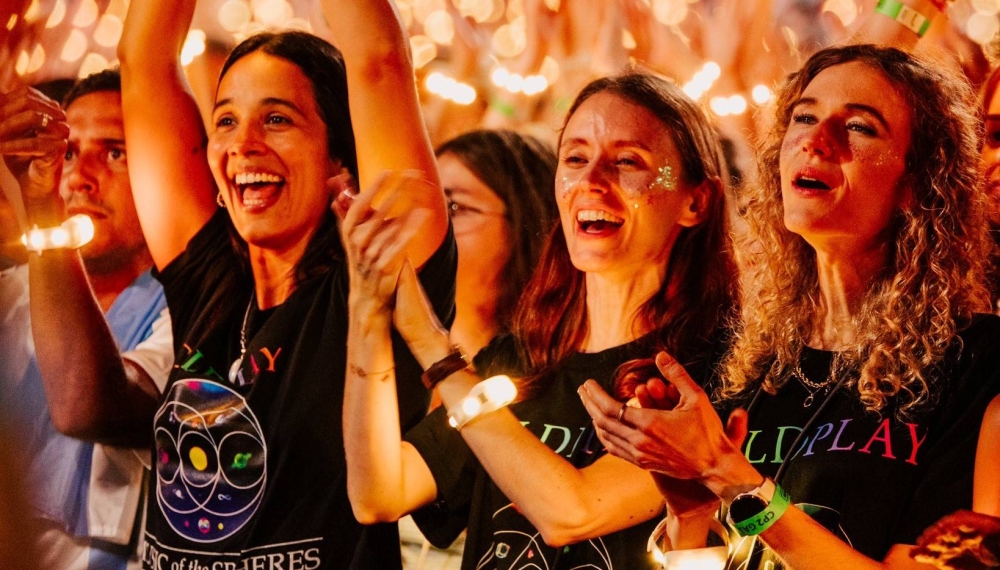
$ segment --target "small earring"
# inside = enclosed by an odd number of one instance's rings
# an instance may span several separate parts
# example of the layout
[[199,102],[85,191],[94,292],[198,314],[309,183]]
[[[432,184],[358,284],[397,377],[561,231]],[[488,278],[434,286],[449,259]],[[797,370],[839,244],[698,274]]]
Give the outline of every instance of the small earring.
[[225,208],[226,206],[222,196],[221,191],[217,193],[216,200],[217,205],[221,208]]

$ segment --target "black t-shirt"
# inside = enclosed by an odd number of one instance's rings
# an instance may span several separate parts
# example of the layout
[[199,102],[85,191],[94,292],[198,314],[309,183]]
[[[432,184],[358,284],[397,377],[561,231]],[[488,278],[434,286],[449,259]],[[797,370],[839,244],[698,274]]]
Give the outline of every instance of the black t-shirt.
[[[893,544],[914,544],[920,533],[941,517],[957,510],[971,508],[975,456],[980,426],[987,406],[1000,391],[1000,354],[996,343],[1000,336],[1000,317],[979,314],[951,349],[934,380],[933,391],[939,400],[936,406],[903,422],[897,419],[891,406],[880,415],[865,411],[852,383],[837,391],[798,442],[794,441],[830,394],[807,386],[792,378],[773,396],[762,392],[750,410],[749,434],[743,449],[746,456],[763,475],[774,477],[783,461],[788,463],[779,482],[789,493],[794,503],[861,553],[881,561]],[[829,375],[834,353],[805,347],[800,365],[809,382],[820,383]],[[765,562],[730,566],[734,568],[784,568],[774,553],[766,549],[762,555]],[[734,562],[743,563],[752,539],[733,537],[743,544]],[[811,406],[803,406],[811,392],[816,392]]]
[[[468,529],[461,569],[561,569],[588,568],[596,570],[658,568],[645,548],[647,539],[658,522],[655,518],[627,529],[558,549],[546,545],[538,532],[494,483],[458,432],[448,425],[446,411],[440,407],[406,435],[406,440],[414,445],[430,468],[438,487],[438,500],[413,514],[414,520],[433,545],[443,548],[451,544],[463,529]],[[594,432],[592,422],[576,391],[588,379],[596,379],[610,393],[614,370],[627,360],[652,357],[653,351],[648,337],[597,353],[575,353],[551,377],[546,386],[534,399],[513,404],[510,409],[535,436],[579,469],[588,466],[606,453]],[[524,370],[513,337],[505,336],[494,341],[477,356],[475,366],[481,377],[506,374],[515,377],[523,376]],[[690,365],[689,371],[695,378],[704,380],[709,367],[702,363]],[[511,453],[509,461],[517,461],[516,453]]]
[[[297,288],[284,303],[261,314],[251,302],[253,282],[231,246],[229,218],[221,210],[199,231],[182,254],[160,273],[173,319],[176,357],[163,403],[154,420],[154,458],[142,560],[145,569],[275,570],[280,569],[389,569],[402,567],[396,525],[361,526],[354,518],[346,492],[346,472],[341,419],[346,355],[348,276],[345,263]],[[443,323],[452,320],[456,261],[455,241],[450,230],[444,242],[421,271],[420,279]],[[419,379],[421,369],[398,337],[394,338],[401,425],[412,426],[424,415],[429,397]],[[230,364],[239,357],[241,330],[246,320],[247,352],[235,383],[228,380]]]

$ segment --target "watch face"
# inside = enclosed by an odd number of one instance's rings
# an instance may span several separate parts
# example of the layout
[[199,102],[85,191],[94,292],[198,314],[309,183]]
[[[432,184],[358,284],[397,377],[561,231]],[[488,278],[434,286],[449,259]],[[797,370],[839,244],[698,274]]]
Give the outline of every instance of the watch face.
[[734,522],[740,523],[749,519],[761,513],[769,504],[763,499],[753,495],[740,495],[735,498],[730,507],[730,516]]

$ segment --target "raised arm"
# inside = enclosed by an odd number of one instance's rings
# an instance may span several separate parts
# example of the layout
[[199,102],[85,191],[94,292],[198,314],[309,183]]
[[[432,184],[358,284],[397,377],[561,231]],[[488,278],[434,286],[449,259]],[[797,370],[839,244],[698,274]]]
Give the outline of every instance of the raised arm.
[[946,20],[943,10],[951,0],[900,0],[901,7],[898,11],[898,16],[894,18],[890,15],[898,10],[891,9],[894,3],[886,2],[882,13],[876,13],[876,1],[863,2],[861,9],[863,18],[859,18],[859,26],[855,33],[848,38],[847,43],[873,43],[891,46],[906,51],[914,51],[921,37],[914,28],[926,21],[927,31],[931,30],[932,22]]
[[207,221],[215,210],[215,187],[206,157],[206,134],[197,105],[184,78],[179,56],[194,13],[195,0],[147,0],[130,4],[118,50],[121,65],[122,93],[126,143],[132,189],[144,234],[155,264],[161,269],[181,253],[191,238]]
[[[141,367],[123,360],[88,281],[79,254],[74,249],[57,249],[29,255],[30,310],[36,354],[53,423],[58,430],[70,436],[111,443],[139,446],[148,445],[148,431],[157,403],[157,387]],[[26,87],[0,97],[0,153],[19,183],[29,225],[47,228],[58,226],[67,216],[58,188],[68,131],[63,113],[54,102]]]
[[[342,420],[347,466],[347,489],[355,516],[363,524],[396,520],[435,499],[438,491],[429,468],[413,447],[402,442],[391,339],[392,319],[392,302],[398,273],[404,256],[399,227],[400,218],[386,220],[371,207],[380,189],[376,187],[364,191],[354,200],[341,225],[350,273],[349,316],[344,402]],[[407,174],[395,173],[380,182],[379,187],[391,191],[416,181],[407,179]],[[408,191],[391,192],[397,196]]]
[[444,195],[440,188],[435,161],[420,109],[408,41],[400,20],[391,3],[386,0],[323,0],[322,7],[331,29],[333,42],[344,55],[349,89],[349,105],[356,142],[360,188],[368,188],[387,170],[417,170],[431,184],[419,186],[408,198],[409,204],[400,204],[407,209],[422,208],[429,214],[423,222],[418,237],[407,244],[407,255],[418,268],[428,259],[442,242],[448,223]]

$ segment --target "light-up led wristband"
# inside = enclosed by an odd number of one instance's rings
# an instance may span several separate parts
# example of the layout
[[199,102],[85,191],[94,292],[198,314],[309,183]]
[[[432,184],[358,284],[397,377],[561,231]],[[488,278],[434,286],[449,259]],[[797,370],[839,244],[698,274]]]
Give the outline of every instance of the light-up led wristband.
[[517,390],[512,380],[507,375],[498,375],[482,381],[475,385],[467,396],[449,411],[449,424],[459,431],[470,422],[480,416],[500,409],[510,404],[516,398]]
[[57,249],[76,249],[90,242],[94,236],[94,226],[92,220],[84,214],[78,214],[66,220],[59,226],[41,229],[36,226],[23,235],[21,240],[29,252],[34,252],[40,255],[43,251]]
[[919,37],[923,37],[929,29],[931,23],[931,19],[904,4],[898,0],[879,0],[874,12],[887,16],[916,33]]
[[728,521],[741,536],[759,535],[765,531],[777,521],[786,511],[791,503],[790,495],[782,488],[775,484],[775,491],[772,499],[759,513],[741,521],[732,521],[731,512],[727,517]]
[[668,519],[664,517],[647,540],[647,550],[658,565],[664,570],[723,570],[728,559],[730,548],[730,534],[718,519],[713,517],[709,526],[709,531],[719,536],[724,544],[717,546],[679,550],[673,550],[667,532]]

